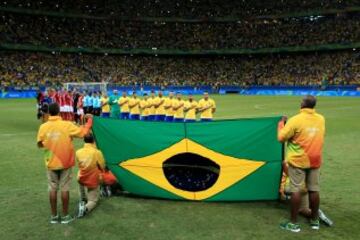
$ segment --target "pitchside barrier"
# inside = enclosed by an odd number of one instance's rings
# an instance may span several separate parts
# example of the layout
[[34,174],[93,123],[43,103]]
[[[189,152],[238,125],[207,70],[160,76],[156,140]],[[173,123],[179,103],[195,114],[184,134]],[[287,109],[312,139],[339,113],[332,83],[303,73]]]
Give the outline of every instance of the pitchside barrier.
[[93,130],[98,148],[102,151],[107,165],[127,192],[138,195],[149,197],[183,200],[212,201],[238,201],[261,200],[274,200],[279,198],[279,185],[282,172],[283,146],[277,140],[277,124],[281,117],[224,120],[209,122],[183,123],[149,122],[108,119],[94,117]]

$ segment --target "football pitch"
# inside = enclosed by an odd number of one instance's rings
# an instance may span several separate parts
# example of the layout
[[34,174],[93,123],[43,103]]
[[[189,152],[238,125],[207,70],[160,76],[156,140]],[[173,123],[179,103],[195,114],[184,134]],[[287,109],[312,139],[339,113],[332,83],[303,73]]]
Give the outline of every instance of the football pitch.
[[[311,230],[305,218],[299,217],[302,231],[296,234],[287,232],[279,229],[279,223],[288,218],[289,212],[287,205],[274,201],[221,203],[193,202],[148,199],[130,196],[124,196],[101,199],[99,206],[89,215],[66,225],[57,224],[53,225],[48,222],[50,213],[47,190],[47,183],[42,151],[36,148],[36,134],[40,123],[36,118],[35,99],[20,100],[8,100],[0,99],[0,160],[1,177],[0,186],[0,240],[29,239],[144,239],[221,239],[225,240],[246,239],[360,239],[360,185],[359,181],[360,157],[360,98],[319,97],[317,111],[325,116],[327,133],[325,138],[324,161],[321,174],[321,208],[334,222],[334,226],[330,228],[323,225],[318,233]],[[298,113],[301,97],[269,96],[249,96],[227,95],[225,96],[214,96],[217,106],[216,119],[225,119],[284,115],[291,116]],[[70,195],[71,199],[70,210],[75,215],[78,200],[77,183],[74,176]],[[77,148],[81,146],[81,140],[74,140]]]

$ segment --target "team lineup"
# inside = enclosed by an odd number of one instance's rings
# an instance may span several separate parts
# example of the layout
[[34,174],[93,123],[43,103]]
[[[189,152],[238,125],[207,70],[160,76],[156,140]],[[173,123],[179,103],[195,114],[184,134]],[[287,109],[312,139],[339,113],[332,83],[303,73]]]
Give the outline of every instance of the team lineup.
[[192,94],[188,95],[187,99],[184,99],[181,93],[170,92],[166,98],[160,90],[156,96],[155,91],[151,91],[150,95],[144,92],[143,98],[139,98],[134,91],[130,97],[125,90],[120,97],[117,90],[114,90],[112,95],[108,96],[105,92],[101,95],[99,92],[76,93],[69,91],[60,91],[50,90],[38,96],[38,101],[39,111],[43,117],[43,121],[46,121],[48,117],[48,105],[55,102],[59,104],[61,117],[65,120],[74,121],[80,123],[84,123],[84,115],[91,114],[105,118],[123,119],[149,121],[182,122],[195,122],[198,115],[199,121],[212,121],[216,108],[216,104],[206,91],[202,99],[198,101],[194,100]]

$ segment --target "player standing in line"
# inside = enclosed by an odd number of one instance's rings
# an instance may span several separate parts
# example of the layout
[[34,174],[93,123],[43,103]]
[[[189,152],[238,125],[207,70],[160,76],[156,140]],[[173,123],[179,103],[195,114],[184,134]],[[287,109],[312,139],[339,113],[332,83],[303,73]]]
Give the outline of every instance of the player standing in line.
[[79,93],[79,95],[77,105],[77,116],[76,121],[78,124],[83,125],[84,123],[84,95],[83,93]]
[[123,119],[129,119],[130,112],[129,105],[129,101],[130,99],[127,95],[126,91],[123,91],[122,93],[122,97],[118,100],[118,104],[121,110],[121,113],[120,118]]
[[99,194],[100,176],[101,172],[105,170],[105,164],[104,160],[103,155],[100,150],[97,149],[94,143],[94,139],[93,135],[89,133],[84,138],[84,147],[76,151],[76,157],[78,164],[79,169],[78,174],[78,179],[80,194],[80,200],[78,217],[83,217],[95,208],[99,199]]
[[144,93],[144,98],[140,101],[141,115],[141,120],[144,121],[148,121],[149,110],[149,106],[147,93]]
[[140,100],[141,99],[137,98],[136,92],[134,90],[132,98],[129,100],[130,118],[132,120],[140,120]]
[[113,92],[113,96],[112,94],[109,98],[110,112],[110,117],[113,118],[118,119],[120,116],[120,110],[118,102],[119,101],[118,90],[114,89]]
[[154,103],[155,101],[155,91],[153,90],[151,90],[150,98],[148,98],[149,109],[149,113],[148,120],[150,121],[154,121],[155,119],[156,110],[155,107]]
[[182,99],[181,93],[177,93],[176,99],[174,99],[172,106],[174,113],[174,117],[173,121],[176,122],[184,122],[184,107],[185,103]]
[[165,111],[164,107],[166,99],[163,95],[162,91],[159,91],[158,93],[158,97],[155,98],[153,102],[154,108],[155,106],[155,121],[164,121],[165,119]]
[[109,97],[108,97],[106,92],[104,92],[100,100],[101,104],[101,116],[104,118],[109,118],[110,116],[110,112]]
[[196,101],[194,100],[192,95],[190,93],[188,101],[186,101],[184,107],[184,111],[186,112],[185,117],[185,122],[195,122],[196,120],[196,113],[198,105]]
[[164,107],[165,113],[166,111],[165,120],[167,122],[173,122],[174,114],[174,110],[173,112],[172,106],[174,98],[174,94],[173,92],[169,92],[169,95],[165,102]]
[[215,113],[216,109],[216,104],[214,100],[210,98],[208,92],[204,92],[204,97],[198,103],[198,111],[200,114],[200,120],[204,122],[211,121],[213,120],[213,114]]
[[93,114],[96,116],[100,116],[101,108],[101,103],[100,96],[98,92],[94,92],[93,101]]

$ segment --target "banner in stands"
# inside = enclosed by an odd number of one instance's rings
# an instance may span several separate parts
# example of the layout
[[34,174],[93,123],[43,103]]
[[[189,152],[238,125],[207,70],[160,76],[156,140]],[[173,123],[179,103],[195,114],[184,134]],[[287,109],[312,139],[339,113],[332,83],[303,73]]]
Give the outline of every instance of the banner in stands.
[[281,117],[227,120],[209,122],[181,123],[148,122],[98,118],[94,117],[93,130],[98,148],[103,152],[108,167],[116,176],[120,183],[126,191],[137,195],[160,198],[186,200],[211,201],[273,200],[278,198],[278,192],[281,174],[282,146],[277,140],[277,123]]

